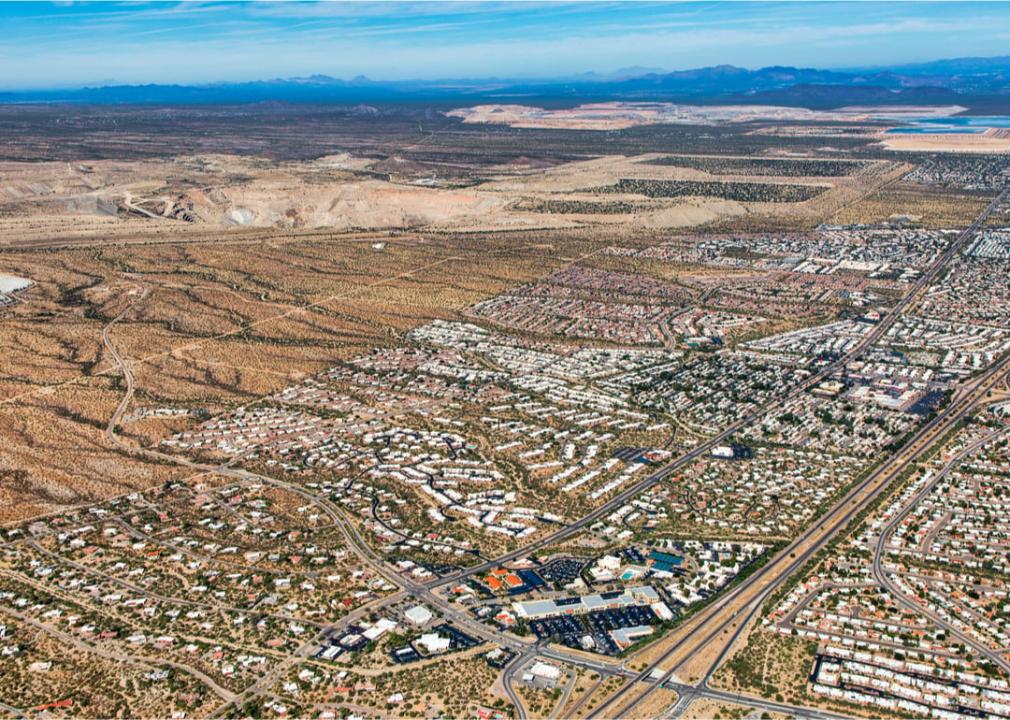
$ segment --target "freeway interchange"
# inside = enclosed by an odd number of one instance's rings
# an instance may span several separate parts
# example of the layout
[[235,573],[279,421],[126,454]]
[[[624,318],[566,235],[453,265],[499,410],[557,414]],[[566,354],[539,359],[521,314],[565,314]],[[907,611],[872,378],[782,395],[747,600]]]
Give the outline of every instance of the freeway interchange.
[[[877,344],[974,236],[1006,195],[999,194],[976,219],[953,240],[886,315],[847,353],[817,370],[787,393],[751,410],[713,436],[629,486],[592,511],[533,542],[486,561],[424,583],[407,579],[375,552],[341,507],[292,482],[234,467],[235,460],[214,466],[123,442],[115,432],[133,396],[134,382],[129,362],[119,354],[109,334],[122,313],[106,326],[102,339],[125,380],[127,391],[106,428],[107,437],[124,451],[184,466],[195,472],[211,471],[241,482],[257,481],[284,488],[320,508],[332,521],[362,562],[402,590],[375,606],[385,606],[408,595],[437,608],[444,617],[473,636],[512,650],[517,656],[504,670],[504,686],[521,719],[528,712],[513,688],[513,675],[535,656],[548,658],[626,680],[621,688],[598,704],[588,718],[635,717],[636,708],[660,686],[674,690],[680,698],[665,716],[678,718],[696,698],[709,698],[802,717],[836,718],[832,713],[732,694],[709,686],[710,680],[770,597],[833,540],[846,531],[853,519],[877,502],[907,470],[938,445],[956,425],[986,402],[991,391],[1006,381],[1010,359],[1004,359],[966,383],[951,402],[915,432],[894,454],[883,460],[839,498],[831,508],[763,566],[725,592],[662,640],[663,652],[637,671],[611,658],[589,659],[583,655],[488,627],[439,592],[451,584],[478,577],[506,563],[529,556],[585,529],[649,488],[668,480],[674,473],[731,440],[737,433],[838,373]],[[307,641],[300,650],[250,688],[226,698],[215,714],[223,715],[252,698],[269,694],[272,684],[308,653],[321,636],[322,630]],[[873,568],[876,579],[910,609],[922,609],[902,596],[889,577],[881,556],[889,534],[904,516],[897,517],[880,534]],[[1005,669],[1010,670],[1007,660],[985,648],[979,648]],[[954,458],[934,482],[939,482],[969,450]],[[341,621],[343,625],[360,616],[360,611]],[[978,646],[971,638],[961,637],[967,644]],[[146,297],[147,289],[140,291],[138,301]]]

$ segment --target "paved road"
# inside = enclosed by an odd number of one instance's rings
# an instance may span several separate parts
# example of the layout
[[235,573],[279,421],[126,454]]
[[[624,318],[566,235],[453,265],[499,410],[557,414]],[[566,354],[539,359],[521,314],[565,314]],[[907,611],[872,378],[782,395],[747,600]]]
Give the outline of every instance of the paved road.
[[[722,648],[697,685],[708,690],[709,681],[768,597],[834,538],[845,531],[853,518],[874,502],[909,466],[943,439],[946,433],[984,401],[990,388],[1002,382],[1010,366],[1010,356],[971,383],[973,390],[921,428],[899,452],[854,488],[817,524],[811,527],[767,565],[725,596],[692,632],[673,645],[656,661],[643,671],[638,681],[646,681],[648,673],[678,655],[690,656],[717,641]],[[614,704],[630,692],[632,683],[610,698],[591,717],[619,717],[650,694],[651,688],[617,712],[613,711]],[[683,660],[668,669],[662,681],[669,681],[684,664]],[[734,604],[737,599],[743,603],[730,616],[722,617],[719,611]],[[749,589],[753,594],[748,598],[742,597]]]
[[[929,448],[923,441],[934,442],[942,438],[943,431],[975,409],[975,404],[988,390],[1003,380],[1005,362],[990,370],[972,384],[976,391],[965,393],[916,433],[897,455],[853,488],[819,521],[809,528],[766,565],[701,613],[701,620],[692,621],[692,632],[680,640],[642,671],[636,682],[646,682],[654,670],[681,653],[706,649],[717,639],[726,641],[716,659],[707,670],[699,683],[704,687],[766,598],[849,524],[850,520],[870,504],[909,463]],[[969,227],[965,229],[919,278],[913,287],[881,322],[840,360],[826,367],[788,396],[803,392],[858,357],[879,341],[924,290],[970,240],[1007,194],[1005,190],[997,195]],[[599,706],[590,718],[622,716],[651,693],[651,687],[622,708],[619,704],[637,683],[629,683]],[[722,619],[719,613],[740,601],[745,603],[729,616]],[[664,680],[671,679],[683,661],[666,671]],[[984,386],[985,390],[980,395],[976,389]]]
[[191,675],[202,683],[213,693],[226,700],[235,697],[233,693],[219,686],[214,680],[198,669],[184,664],[169,660],[163,657],[153,658],[114,651],[106,650],[96,645],[84,642],[80,638],[38,621],[11,608],[0,606],[0,614],[6,614],[55,638],[66,647],[74,647],[80,650],[103,658],[148,670],[159,670],[163,665]]
[[516,656],[506,667],[502,676],[502,684],[510,702],[512,703],[516,710],[518,720],[528,720],[528,713],[527,708],[515,689],[514,682],[515,675],[523,669],[532,659],[536,655],[535,648],[524,651]]
[[[433,592],[437,588],[490,570],[506,562],[528,555],[559,541],[604,517],[634,497],[710,451],[759,418],[801,395],[845,366],[879,341],[970,238],[1004,196],[1004,192],[932,263],[902,300],[845,356],[825,366],[783,396],[750,411],[714,437],[664,466],[622,492],[589,514],[538,541],[491,560],[426,584],[418,584],[396,573],[375,553],[338,509],[322,498],[290,483],[232,468],[206,465],[178,457],[127,445],[116,436],[115,430],[133,395],[133,374],[109,339],[109,331],[126,311],[112,321],[103,332],[103,340],[126,378],[127,392],[107,426],[106,434],[110,441],[126,450],[197,469],[279,485],[308,499],[323,508],[344,534],[349,544],[366,563],[393,583],[435,606],[467,632],[486,640],[507,646],[524,655],[529,651],[529,643],[486,627]],[[823,519],[771,562],[705,611],[707,615],[698,630],[717,617],[720,611],[749,591],[764,588],[744,606],[752,608],[747,616],[751,617],[765,598],[829,540],[860,510],[868,505],[888,483],[873,487],[872,481],[893,478],[894,472],[883,477],[878,471],[852,491],[830,512],[831,526],[826,533]],[[637,682],[655,682],[652,673],[660,664],[682,648],[683,640],[599,708],[591,717],[601,717]],[[739,610],[704,636],[703,646],[732,623],[739,625],[731,638],[735,640],[747,623],[743,619],[737,620]],[[694,692],[707,697],[719,697],[719,692],[707,687],[707,681],[732,645],[732,639]],[[929,428],[935,434],[940,419],[951,417],[952,407],[923,429],[905,448],[913,448]],[[811,547],[781,569],[782,559],[811,539],[817,539]],[[578,656],[570,656],[565,661],[589,667],[608,665],[604,663],[590,663]],[[251,694],[263,692],[269,685],[258,682]],[[899,455],[902,467],[910,461],[906,450]],[[960,417],[973,409],[974,404],[965,402]],[[250,694],[243,693],[235,700],[236,704]],[[672,675],[671,671],[662,679],[668,683]],[[697,631],[688,638],[695,639],[701,636]],[[638,700],[652,691],[650,687]]]
[[[113,584],[152,599],[186,607],[194,607],[216,612],[222,610],[240,614],[250,613],[249,609],[232,606],[225,603],[210,603],[161,594],[152,589],[143,587],[101,570],[80,564],[67,557],[50,551],[41,546],[35,538],[30,538],[22,542],[34,550],[58,563],[75,569],[84,574],[99,577]],[[277,613],[256,611],[257,616],[276,619],[286,622],[295,622],[320,627],[320,623],[306,618]],[[162,542],[146,534],[147,538],[157,542]]]
[[808,718],[815,720],[851,720],[852,716],[826,711],[770,701],[758,698],[705,688],[698,692],[697,696],[720,701],[734,703],[756,708],[768,712],[780,713],[789,717]]
[[920,292],[926,288],[973,236],[1006,195],[1006,190],[996,196],[970,226],[963,231],[918,279],[911,289],[881,321],[875,325],[849,353],[819,370],[786,394],[746,413],[736,421],[715,436],[664,466],[622,492],[584,517],[537,541],[486,562],[447,576],[431,583],[429,587],[438,587],[475,575],[485,573],[504,563],[523,557],[554,544],[606,516],[642,492],[665,479],[678,470],[710,452],[714,447],[724,444],[735,434],[758,419],[778,409],[791,400],[804,394],[861,355],[880,340],[917,298]]
[[0,702],[0,710],[1,710],[17,718],[23,718],[27,717],[26,712],[22,710],[9,705],[5,703]]
[[937,625],[1002,668],[1005,672],[1010,673],[1010,664],[1003,654],[981,643],[906,594],[897,584],[884,568],[884,559],[887,554],[887,547],[894,531],[937,486],[969,456],[973,454],[986,444],[1010,433],[1008,429],[1002,428],[987,434],[965,448],[952,458],[930,481],[881,531],[875,546],[872,568],[873,575],[877,582],[901,605],[912,611],[925,616]]
[[[344,516],[343,511],[325,499],[299,485],[249,471],[222,465],[208,465],[180,457],[148,449],[131,446],[121,440],[115,432],[115,424],[110,422],[106,432],[111,441],[125,451],[154,459],[176,463],[192,469],[216,473],[245,481],[272,484],[300,496],[317,506],[330,518],[343,535],[348,547],[357,554],[360,560],[392,584],[402,588],[416,598],[421,599],[438,608],[444,616],[466,632],[485,641],[507,646],[519,653],[527,651],[530,644],[512,636],[492,630],[473,618],[465,611],[436,595],[427,587],[402,576],[387,564],[360,535],[356,527]],[[225,713],[229,707],[237,707],[254,698],[269,694],[271,686],[321,642],[323,632],[318,632],[288,659],[280,663],[251,687],[231,698],[214,712],[215,717]],[[127,378],[128,393],[133,386],[132,373],[124,362],[121,367]]]

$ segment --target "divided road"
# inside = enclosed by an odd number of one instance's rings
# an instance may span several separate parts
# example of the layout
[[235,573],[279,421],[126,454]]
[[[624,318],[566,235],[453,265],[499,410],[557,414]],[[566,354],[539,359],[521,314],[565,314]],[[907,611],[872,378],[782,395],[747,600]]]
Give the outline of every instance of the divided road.
[[966,645],[973,648],[980,654],[988,658],[1010,675],[1010,664],[1004,654],[982,644],[949,622],[906,595],[884,568],[884,559],[887,553],[887,547],[894,531],[936,487],[968,457],[985,445],[998,438],[1006,436],[1010,431],[1001,427],[970,444],[951,459],[903,509],[881,530],[875,548],[872,570],[874,578],[899,604],[912,611],[928,617],[933,623],[942,628]]
[[816,372],[783,396],[750,411],[715,436],[660,468],[620,493],[587,515],[541,539],[491,560],[439,579],[428,585],[433,588],[443,586],[476,575],[486,573],[504,563],[521,558],[556,543],[606,516],[642,492],[665,479],[678,470],[705,455],[759,418],[781,407],[789,401],[807,392],[860,356],[881,339],[915,300],[921,291],[927,287],[966,244],[994,211],[1009,191],[1005,190],[994,198],[970,226],[964,229],[949,246],[918,279],[910,290],[880,322],[876,324],[850,352]]
[[[640,682],[648,682],[657,668],[667,667],[659,684],[670,681],[686,662],[703,652],[711,652],[713,643],[720,643],[719,652],[698,681],[698,686],[707,689],[708,682],[767,598],[811,558],[847,527],[852,519],[870,505],[914,460],[926,452],[961,419],[971,413],[990,390],[1003,382],[1010,362],[1008,358],[970,383],[968,390],[915,434],[895,455],[853,488],[830,510],[767,564],[694,618],[681,631],[684,636],[641,672],[635,682],[629,683],[599,706],[590,718],[621,717],[628,713],[651,693],[651,687],[624,705],[620,704]],[[970,226],[963,231],[920,277],[913,287],[884,319],[850,352],[812,377],[788,397],[807,390],[860,355],[879,341],[924,290],[970,240],[1007,194],[1005,190],[998,194]],[[670,660],[677,660],[673,666],[666,666]]]
[[[599,665],[555,649],[543,654],[586,667],[606,667],[608,672],[630,676],[631,681],[600,705],[589,717],[617,717],[631,715],[633,708],[659,686],[664,684],[684,697],[706,697],[734,702],[818,718],[841,717],[812,710],[802,714],[798,708],[728,694],[708,687],[708,681],[761,606],[764,600],[846,527],[857,514],[871,505],[911,463],[933,447],[959,420],[975,410],[990,389],[1004,380],[1010,360],[1005,360],[970,383],[968,390],[918,431],[899,452],[850,490],[830,511],[761,568],[677,630],[685,635],[640,674],[622,670],[602,659]],[[529,555],[550,546],[601,519],[652,486],[729,440],[744,427],[805,393],[875,345],[973,236],[1006,195],[1005,190],[938,256],[907,293],[881,321],[871,329],[849,353],[818,370],[781,397],[748,412],[718,434],[648,475],[587,515],[530,544],[493,559],[424,584],[404,578],[379,557],[337,507],[297,485],[224,465],[214,466],[126,444],[114,432],[131,402],[134,389],[133,373],[110,339],[110,329],[124,316],[132,304],[103,329],[103,342],[124,376],[127,390],[105,429],[108,440],[125,451],[179,464],[200,471],[216,472],[240,479],[270,482],[303,496],[323,508],[364,562],[393,583],[434,606],[469,634],[511,648],[520,655],[505,672],[505,690],[522,715],[526,711],[511,686],[511,675],[541,650],[536,645],[487,627],[435,593],[438,588],[486,572],[502,564]],[[720,643],[720,651],[695,685],[676,681],[675,671],[703,650],[711,651],[714,643]],[[269,683],[263,682],[227,701],[226,707],[269,692]],[[624,706],[619,704],[638,683],[647,683],[646,690]],[[675,711],[686,709],[689,700],[675,705]],[[293,655],[290,662],[298,662],[300,655]],[[669,660],[678,660],[672,667],[666,665]],[[271,681],[280,675],[271,672]]]

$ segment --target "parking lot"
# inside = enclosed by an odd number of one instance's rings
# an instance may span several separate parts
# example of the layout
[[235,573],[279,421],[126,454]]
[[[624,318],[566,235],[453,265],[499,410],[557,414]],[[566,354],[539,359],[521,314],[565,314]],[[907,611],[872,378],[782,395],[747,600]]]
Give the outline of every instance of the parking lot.
[[[562,616],[530,621],[530,628],[538,639],[553,639],[568,647],[591,650],[606,655],[617,655],[620,651],[610,635],[611,630],[642,625],[655,625],[659,620],[649,607],[642,605],[636,605],[624,608],[595,611],[579,616]],[[592,645],[588,646],[584,641],[587,635],[592,639]]]
[[561,586],[573,581],[580,576],[583,569],[586,565],[588,561],[577,558],[558,558],[548,563],[538,570],[539,575],[548,582]]
[[442,635],[447,635],[450,639],[450,650],[454,651],[461,650],[465,650],[474,647],[480,643],[480,641],[462,632],[453,626],[448,624],[443,624],[434,628],[432,632]]

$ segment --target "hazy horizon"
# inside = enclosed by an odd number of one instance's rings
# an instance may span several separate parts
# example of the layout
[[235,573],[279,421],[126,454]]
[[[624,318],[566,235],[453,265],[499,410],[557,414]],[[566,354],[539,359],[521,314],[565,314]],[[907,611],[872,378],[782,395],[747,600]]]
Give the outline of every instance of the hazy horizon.
[[1005,54],[1010,32],[992,32],[992,28],[1010,27],[1010,5],[981,3],[697,3],[496,3],[202,3],[97,3],[9,3],[0,5],[7,40],[0,52],[0,86],[9,90],[65,88],[111,84],[204,84],[324,75],[345,79],[363,75],[379,81],[492,78],[557,78],[592,72],[607,75],[634,65],[671,71],[726,63],[747,68],[784,65],[839,69],[923,62],[949,57]]

